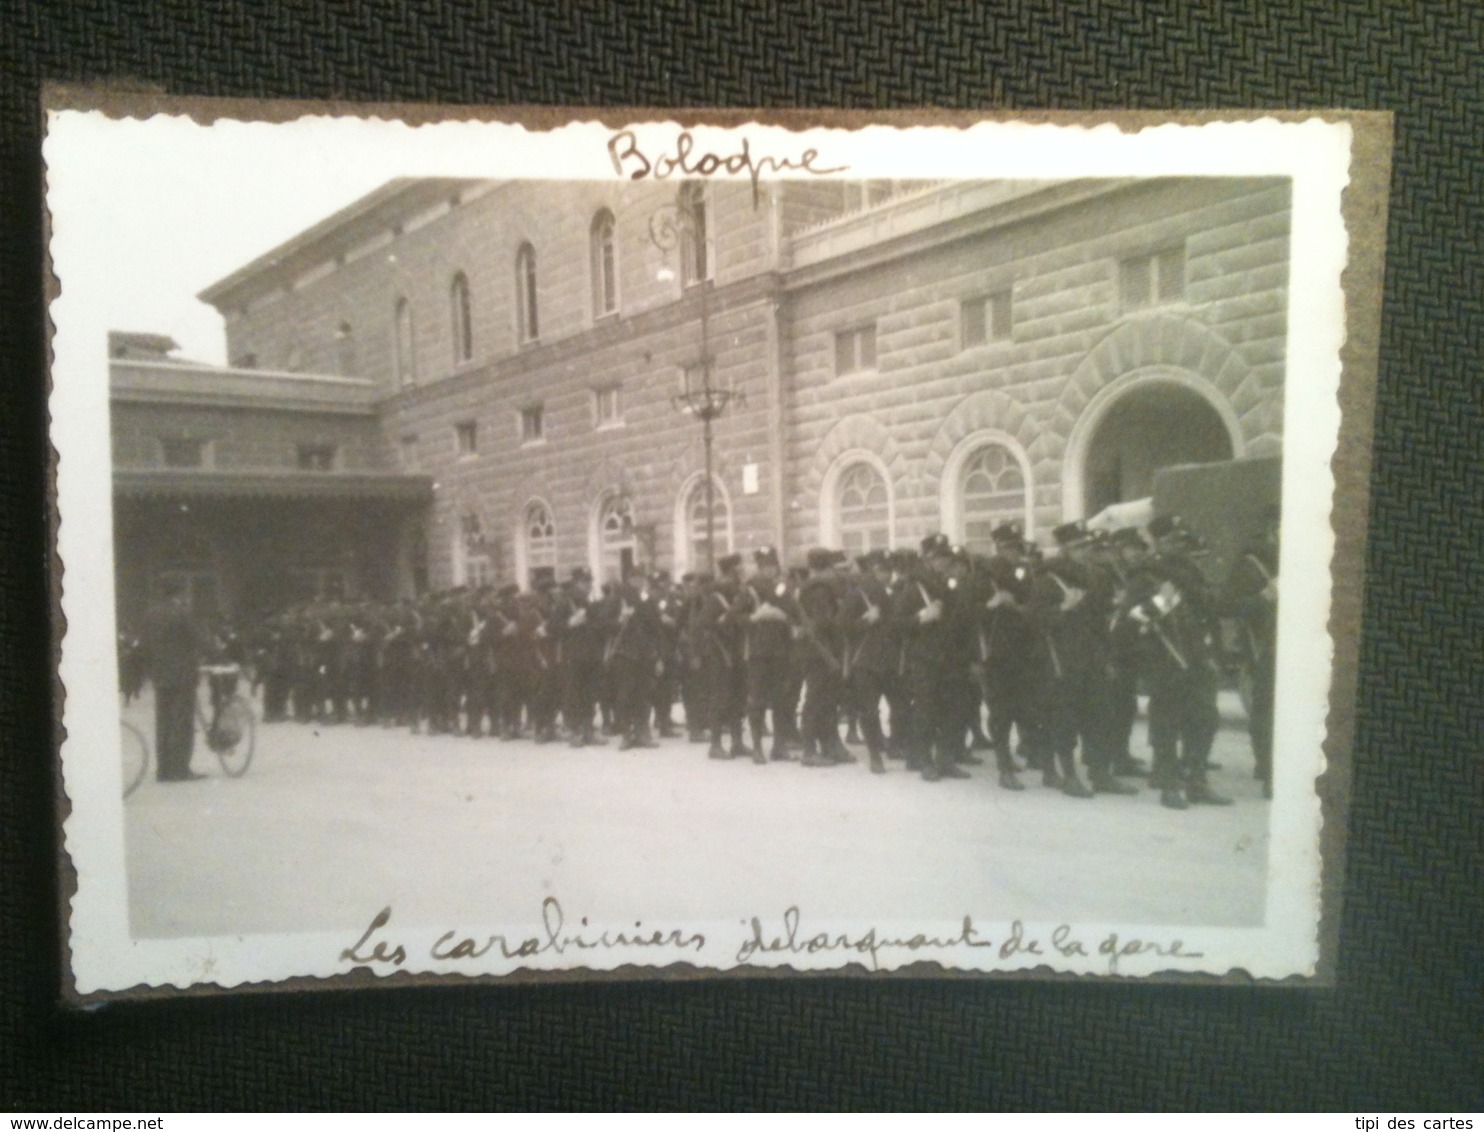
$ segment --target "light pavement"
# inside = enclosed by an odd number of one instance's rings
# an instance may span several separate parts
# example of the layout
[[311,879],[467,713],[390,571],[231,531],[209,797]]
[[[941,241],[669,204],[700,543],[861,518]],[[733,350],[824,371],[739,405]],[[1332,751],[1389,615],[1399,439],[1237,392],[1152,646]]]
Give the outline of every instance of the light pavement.
[[[928,783],[891,761],[886,775],[871,775],[864,761],[826,769],[707,759],[705,747],[673,739],[641,752],[410,734],[405,729],[277,723],[259,726],[255,758],[245,778],[227,779],[199,741],[192,767],[209,776],[192,783],[160,784],[150,778],[124,803],[131,928],[141,938],[346,930],[354,938],[380,908],[393,906],[399,922],[458,926],[534,920],[545,897],[558,897],[566,915],[605,923],[703,921],[753,914],[776,918],[792,904],[814,917],[930,918],[1178,925],[1258,926],[1263,919],[1269,809],[1257,782],[1239,708],[1231,698],[1213,755],[1212,786],[1235,799],[1233,806],[1166,811],[1153,791],[1079,801],[1040,786],[1038,774],[1023,774],[1029,789],[1016,795],[999,788],[991,763],[971,769],[971,779]],[[147,698],[125,712],[149,737],[152,719]],[[1146,757],[1141,721],[1133,750]]]

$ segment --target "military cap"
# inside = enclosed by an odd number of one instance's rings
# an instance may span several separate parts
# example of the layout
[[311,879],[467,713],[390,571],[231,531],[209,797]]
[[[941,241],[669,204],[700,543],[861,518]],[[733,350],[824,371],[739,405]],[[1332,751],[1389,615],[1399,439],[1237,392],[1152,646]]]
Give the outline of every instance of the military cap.
[[742,564],[742,555],[734,553],[722,557],[716,561],[716,566],[719,571],[725,572],[737,569]]
[[991,532],[991,539],[996,545],[1017,544],[1024,542],[1024,529],[1022,524],[1015,520],[1010,520],[997,525]]
[[891,551],[887,556],[888,563],[894,570],[910,570],[918,560],[918,554],[909,548],[900,548]]
[[1084,541],[1090,536],[1083,520],[1074,520],[1060,525],[1052,529],[1052,535],[1058,545],[1063,547],[1080,543]]
[[826,569],[834,565],[837,560],[835,551],[820,547],[815,547],[808,551],[806,557],[806,563],[809,569],[814,570]]
[[763,546],[754,551],[753,556],[754,560],[757,565],[778,565],[779,561],[777,550],[771,546]]
[[937,533],[925,537],[921,542],[921,553],[924,558],[931,558],[951,555],[952,550],[950,541],[946,535],[941,533]]

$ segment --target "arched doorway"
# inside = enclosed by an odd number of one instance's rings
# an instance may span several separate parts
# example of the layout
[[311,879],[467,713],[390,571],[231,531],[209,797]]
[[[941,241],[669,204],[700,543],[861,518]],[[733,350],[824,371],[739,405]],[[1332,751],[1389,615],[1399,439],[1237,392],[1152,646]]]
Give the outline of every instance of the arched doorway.
[[1111,504],[1147,497],[1152,493],[1155,472],[1168,466],[1229,460],[1236,454],[1228,424],[1209,400],[1181,384],[1155,381],[1132,387],[1107,406],[1086,442],[1084,472],[1084,513],[1091,517]]

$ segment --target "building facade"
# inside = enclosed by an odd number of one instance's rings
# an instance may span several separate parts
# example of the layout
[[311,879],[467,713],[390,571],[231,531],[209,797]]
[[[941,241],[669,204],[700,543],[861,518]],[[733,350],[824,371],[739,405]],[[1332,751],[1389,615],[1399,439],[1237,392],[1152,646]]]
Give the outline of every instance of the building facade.
[[[711,556],[772,543],[793,559],[814,543],[861,549],[912,544],[935,529],[979,550],[998,521],[1019,518],[1031,534],[1150,492],[1154,471],[1172,465],[1278,454],[1281,442],[1289,252],[1289,185],[1285,179],[1176,178],[1042,182],[772,182],[755,199],[751,184],[397,180],[203,292],[226,318],[229,370],[114,358],[115,460],[124,488],[172,456],[164,441],[203,438],[221,469],[280,466],[350,509],[332,520],[276,526],[292,542],[329,522],[342,585],[380,594],[529,576],[532,568],[589,566],[601,579],[636,563],[681,571],[705,568]],[[725,409],[712,423],[710,493],[700,399]],[[218,386],[241,394],[230,406],[181,399]],[[260,544],[258,563],[310,551]],[[237,584],[233,605],[261,606],[257,590]]]

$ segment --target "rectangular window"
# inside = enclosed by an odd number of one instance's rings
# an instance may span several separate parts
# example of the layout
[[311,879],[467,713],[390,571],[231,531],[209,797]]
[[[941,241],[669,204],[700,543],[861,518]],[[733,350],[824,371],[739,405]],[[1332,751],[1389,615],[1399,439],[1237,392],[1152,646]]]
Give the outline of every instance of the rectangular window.
[[835,340],[835,367],[837,375],[874,370],[876,366],[876,332],[874,323],[838,333]]
[[620,393],[620,385],[614,384],[594,389],[594,413],[595,425],[600,428],[622,424]]
[[1122,260],[1119,265],[1119,286],[1121,307],[1124,312],[1183,301],[1185,292],[1185,256],[1183,246]]
[[330,472],[336,467],[337,449],[334,445],[311,444],[299,444],[297,450],[297,465],[300,470],[320,472]]
[[540,404],[524,408],[520,414],[520,438],[523,445],[538,442],[544,439],[544,407]]
[[203,468],[209,465],[209,449],[207,441],[195,438],[169,437],[160,439],[161,461],[166,468]]
[[400,438],[399,447],[399,459],[401,467],[406,470],[415,470],[420,466],[419,444],[417,435],[405,435]]
[[988,342],[1008,339],[1011,335],[1012,321],[1011,291],[1006,290],[986,296],[973,298],[964,302],[961,309],[961,339],[963,348],[983,345]]
[[473,421],[459,422],[455,427],[457,453],[460,458],[468,458],[477,454],[477,424]]

